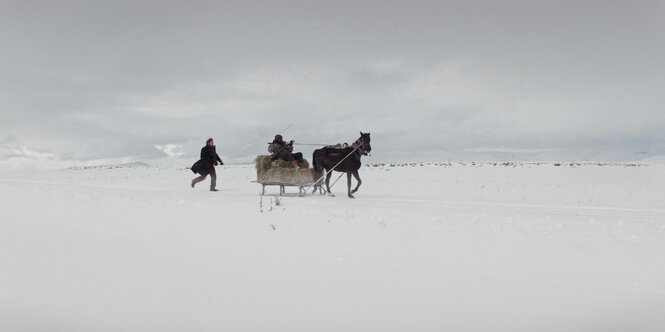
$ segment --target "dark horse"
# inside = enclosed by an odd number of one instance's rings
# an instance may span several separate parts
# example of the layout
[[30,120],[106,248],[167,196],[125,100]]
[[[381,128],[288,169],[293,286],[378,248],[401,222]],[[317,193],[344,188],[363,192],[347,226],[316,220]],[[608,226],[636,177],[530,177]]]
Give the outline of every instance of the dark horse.
[[[366,155],[371,151],[370,138],[370,133],[364,133],[360,132],[361,136],[354,144],[349,147],[342,148],[332,147],[326,147],[313,151],[313,162],[314,176],[315,180],[320,181],[323,175],[323,169],[327,173],[325,181],[327,192],[331,194],[329,186],[329,181],[332,175],[332,170],[347,173],[348,191],[348,197],[355,198],[352,194],[357,191],[362,182],[357,171],[361,166],[361,155]],[[354,190],[351,190],[351,175],[355,177],[358,183]]]

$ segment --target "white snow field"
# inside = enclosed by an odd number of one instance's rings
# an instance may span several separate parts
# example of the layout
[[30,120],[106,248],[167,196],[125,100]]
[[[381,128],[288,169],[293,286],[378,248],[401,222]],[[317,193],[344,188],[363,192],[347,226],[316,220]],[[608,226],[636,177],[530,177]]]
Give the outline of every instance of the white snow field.
[[183,167],[105,167],[44,171],[0,171],[0,331],[665,331],[665,164],[473,163],[412,164],[364,166],[360,172],[363,183],[354,200],[347,198],[345,176],[333,187],[336,197],[318,196],[297,197],[297,189],[290,188],[276,207],[277,187],[269,187],[262,199],[253,166],[218,166],[219,193],[207,191],[209,179],[192,189],[189,185],[194,175]]

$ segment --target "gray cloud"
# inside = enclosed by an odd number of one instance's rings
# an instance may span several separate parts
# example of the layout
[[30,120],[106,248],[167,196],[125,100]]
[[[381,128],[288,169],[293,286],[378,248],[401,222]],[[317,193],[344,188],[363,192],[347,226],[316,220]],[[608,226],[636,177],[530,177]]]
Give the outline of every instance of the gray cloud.
[[[642,1],[638,3],[586,1],[549,3],[525,1],[380,1],[323,3],[302,1],[183,2],[159,1],[60,1],[52,2],[8,1],[0,12],[0,127],[3,151],[39,151],[20,155],[51,160],[152,159],[178,155],[195,158],[206,137],[215,137],[223,154],[232,161],[251,161],[279,129],[293,123],[286,136],[301,142],[330,143],[355,140],[360,130],[372,132],[375,160],[419,158],[445,159],[465,151],[523,150],[536,151],[591,150],[593,156],[610,149],[661,151],[665,143],[665,96],[665,24],[659,16],[665,8],[661,1]],[[5,161],[18,154],[3,152]]]

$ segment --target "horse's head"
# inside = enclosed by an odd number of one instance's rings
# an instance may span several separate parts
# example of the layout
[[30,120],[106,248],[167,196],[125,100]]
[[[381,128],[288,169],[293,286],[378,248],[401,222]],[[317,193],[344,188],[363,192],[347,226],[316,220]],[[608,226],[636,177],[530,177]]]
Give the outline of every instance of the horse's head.
[[370,133],[364,133],[360,132],[361,136],[360,137],[356,142],[355,144],[359,147],[360,152],[364,155],[368,155],[371,150],[370,140]]

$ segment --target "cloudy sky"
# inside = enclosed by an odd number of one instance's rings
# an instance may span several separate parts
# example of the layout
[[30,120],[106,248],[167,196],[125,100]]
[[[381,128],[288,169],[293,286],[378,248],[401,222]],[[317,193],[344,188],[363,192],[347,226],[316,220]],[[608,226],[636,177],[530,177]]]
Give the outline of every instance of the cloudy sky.
[[[90,164],[114,161],[146,161],[163,158],[195,159],[206,138],[215,137],[220,154],[229,162],[250,162],[262,152],[275,134],[291,124],[284,136],[302,143],[335,143],[356,140],[360,131],[372,133],[373,161],[410,160],[437,160],[517,153],[564,158],[572,151],[586,151],[587,157],[616,156],[606,151],[651,154],[665,153],[665,1],[132,1],[57,1],[3,0],[0,9],[0,165],[47,164]],[[307,156],[312,147],[300,146]]]

